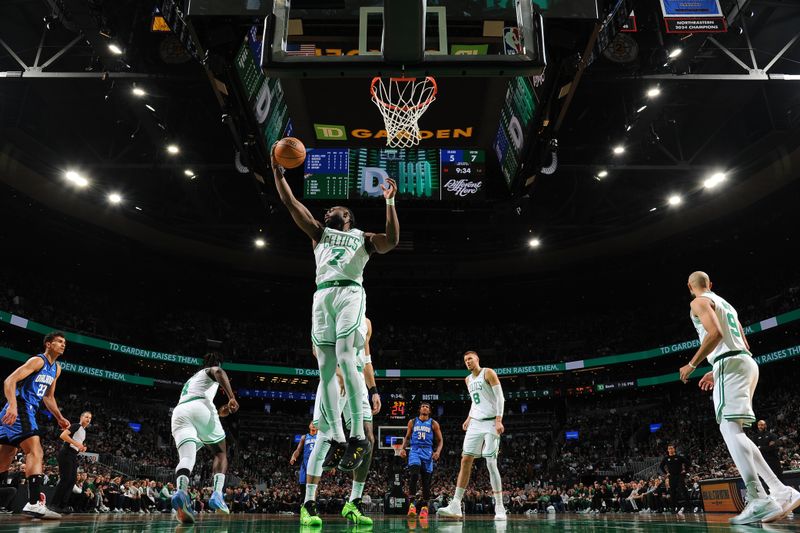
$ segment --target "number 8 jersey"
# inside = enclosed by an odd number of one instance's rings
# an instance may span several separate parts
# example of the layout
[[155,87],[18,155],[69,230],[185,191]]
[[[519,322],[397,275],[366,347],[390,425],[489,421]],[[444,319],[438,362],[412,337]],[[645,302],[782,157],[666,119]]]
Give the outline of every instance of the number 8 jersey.
[[471,401],[470,418],[478,420],[493,420],[497,415],[495,392],[485,379],[486,368],[482,368],[477,377],[470,374],[467,378],[467,385]]
[[[721,330],[722,339],[708,356],[708,362],[713,365],[718,356],[728,352],[733,352],[740,351],[749,353],[739,328],[738,314],[734,308],[724,299],[711,291],[707,291],[698,297],[709,298],[714,304],[715,312],[718,318]],[[699,318],[690,313],[690,317],[697,332],[700,342],[702,343],[707,333]]]
[[346,280],[352,281],[361,285],[363,281],[363,273],[365,266],[369,259],[369,254],[366,250],[364,232],[355,228],[345,232],[325,227],[319,242],[314,249],[316,264],[316,282],[318,286],[324,282]]

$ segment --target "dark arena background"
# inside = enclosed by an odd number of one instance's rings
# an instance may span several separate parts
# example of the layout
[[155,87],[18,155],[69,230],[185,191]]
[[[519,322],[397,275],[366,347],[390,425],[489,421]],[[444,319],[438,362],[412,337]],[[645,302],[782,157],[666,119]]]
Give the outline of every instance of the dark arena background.
[[[0,531],[316,531],[315,512],[327,531],[613,531],[711,532],[800,530],[793,492],[743,480],[724,439],[711,395],[732,395],[730,362],[714,362],[715,392],[700,390],[700,378],[711,369],[689,314],[698,314],[686,280],[703,270],[737,314],[709,306],[711,330],[729,330],[718,343],[749,343],[731,358],[758,363],[758,384],[751,401],[756,420],[733,445],[763,459],[786,486],[800,487],[800,267],[800,1],[786,0],[1,0],[0,5],[0,357],[5,399],[18,406],[18,417],[0,416]],[[373,421],[372,464],[359,496],[347,469],[326,470],[310,503],[304,453],[321,375],[312,344],[322,361],[345,360],[352,333],[311,340],[314,295],[365,293],[375,390],[348,380],[343,389],[381,402]],[[186,469],[172,433],[173,414],[208,352],[218,353],[239,407],[232,409],[221,377],[213,371],[225,440],[198,450],[193,468]],[[355,276],[318,289],[313,252],[324,255],[336,225],[298,228],[291,215],[324,221],[337,204],[349,207],[359,229],[380,234],[364,244],[372,253],[360,290]],[[442,446],[429,482],[429,499],[400,449],[424,402],[441,430]],[[490,425],[480,457],[497,438],[501,492],[490,472],[493,458],[462,462],[466,417]],[[416,93],[412,102],[372,101],[370,83],[430,83],[436,82],[435,100]],[[289,135],[306,145],[305,163],[284,173],[270,164],[271,145]],[[497,375],[505,402],[488,395],[492,379],[466,390],[468,350]],[[404,118],[396,145],[382,115],[390,111]],[[349,250],[340,246],[318,268],[338,268]],[[732,524],[760,505],[779,512]],[[455,491],[461,465],[472,474],[465,491]],[[47,372],[57,355],[61,373],[56,388]],[[699,368],[683,383],[678,371],[693,360]],[[224,487],[214,482],[226,456]],[[287,184],[306,212],[285,197]],[[462,518],[441,516],[460,505]],[[330,308],[325,320],[345,320]]]

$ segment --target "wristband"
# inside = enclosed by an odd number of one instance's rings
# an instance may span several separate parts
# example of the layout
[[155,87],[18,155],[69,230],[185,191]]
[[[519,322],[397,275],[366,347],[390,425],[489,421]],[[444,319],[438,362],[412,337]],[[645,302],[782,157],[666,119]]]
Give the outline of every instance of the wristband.
[[688,361],[688,366],[689,366],[693,369],[697,369],[697,366],[693,365],[691,361],[689,363]]
[[376,394],[379,394],[376,386],[375,386],[368,388],[369,396],[371,397]]
[[387,199],[386,200],[386,205],[389,206],[394,206],[395,204],[395,198],[389,198]]

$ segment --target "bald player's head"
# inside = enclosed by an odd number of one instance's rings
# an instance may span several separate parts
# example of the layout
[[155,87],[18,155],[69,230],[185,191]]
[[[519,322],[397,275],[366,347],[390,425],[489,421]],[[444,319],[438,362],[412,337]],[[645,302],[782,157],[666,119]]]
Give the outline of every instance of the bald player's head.
[[689,275],[688,283],[688,287],[691,293],[695,296],[697,296],[711,289],[711,282],[709,276],[704,272],[700,271],[696,271]]

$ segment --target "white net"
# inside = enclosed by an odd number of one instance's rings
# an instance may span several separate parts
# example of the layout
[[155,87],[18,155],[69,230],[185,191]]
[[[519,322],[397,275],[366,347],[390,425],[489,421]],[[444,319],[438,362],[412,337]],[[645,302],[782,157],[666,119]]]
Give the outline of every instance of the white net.
[[429,76],[423,79],[411,78],[390,78],[385,81],[380,77],[373,78],[370,90],[373,100],[383,116],[387,134],[387,146],[398,148],[406,148],[418,145],[421,138],[418,120],[436,98],[437,90],[436,80]]

